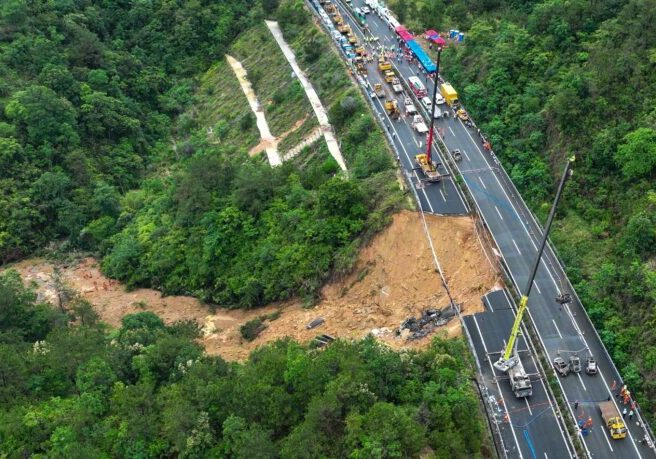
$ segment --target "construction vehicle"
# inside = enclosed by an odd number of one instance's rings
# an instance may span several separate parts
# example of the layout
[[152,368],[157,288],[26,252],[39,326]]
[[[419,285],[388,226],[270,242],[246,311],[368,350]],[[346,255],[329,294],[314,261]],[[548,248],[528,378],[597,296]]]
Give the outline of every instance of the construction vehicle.
[[[433,140],[434,126],[434,118],[431,116],[430,123],[430,128],[427,128],[428,132],[427,147],[425,153],[420,153],[415,156],[415,160],[423,172],[428,182],[436,182],[440,181],[442,177],[437,168],[438,168],[439,164],[433,161],[431,154]],[[413,120],[421,119],[421,124],[426,128],[421,115],[415,115]],[[439,70],[441,50],[438,50],[437,67]],[[435,72],[435,85],[436,85],[439,77],[439,72]],[[433,93],[433,103],[435,99],[437,91],[437,87],[435,86]],[[414,86],[417,82],[410,84],[416,94]]]
[[407,115],[412,116],[416,114],[417,114],[417,110],[410,97],[406,97],[404,100],[405,110]]
[[627,434],[627,429],[621,416],[613,401],[605,401],[598,404],[602,417],[611,437],[616,440],[625,438]]
[[[362,75],[366,75],[367,71],[366,66],[362,57],[363,56],[357,55],[353,58],[353,64],[355,65],[356,71],[358,74]],[[355,49],[356,53],[357,54],[357,48],[356,50]]]
[[422,171],[428,182],[439,182],[441,179],[441,174],[437,170],[437,164],[429,159],[428,155],[421,153],[417,155],[416,154],[415,159],[417,164]]
[[597,367],[597,363],[593,356],[591,355],[586,358],[586,363],[585,372],[589,375],[596,375],[598,371]]
[[393,69],[391,63],[381,56],[379,59],[378,69],[382,72]]
[[[545,227],[537,254],[533,264],[532,269],[528,277],[526,287],[521,297],[514,322],[512,326],[508,340],[500,358],[494,363],[494,367],[498,370],[510,374],[510,370],[517,367],[515,379],[523,375],[528,376],[521,365],[521,361],[517,349],[518,337],[520,333],[522,320],[528,306],[528,300],[549,234],[551,227],[563,189],[567,180],[571,174],[571,166],[575,158],[571,156],[568,160],[559,184]],[[569,373],[569,365],[558,355],[554,360],[554,366],[556,370],[561,369]]]
[[395,93],[399,93],[403,92],[403,87],[400,82],[399,78],[396,77],[391,81],[392,87]]
[[385,81],[388,83],[392,83],[396,76],[393,70],[386,70],[384,74]]
[[[417,114],[418,115],[414,115],[412,122],[412,127],[420,134],[424,134],[428,132],[428,128],[425,123],[423,118],[421,115]],[[426,156],[428,155],[424,155],[422,156]]]
[[381,83],[376,83],[374,86],[372,96],[373,98],[374,96],[378,98],[383,97],[385,94],[383,86]]
[[458,104],[458,95],[454,88],[448,83],[442,83],[440,86],[440,92],[443,97],[448,105],[452,107]]
[[532,395],[532,386],[529,375],[525,371],[520,359],[516,365],[508,370],[507,374],[510,380],[510,384],[514,394],[518,398],[528,397]]
[[565,362],[565,361],[562,357],[558,356],[556,358],[555,356],[553,363],[555,371],[560,375],[560,376],[565,377],[569,374],[570,370],[570,368],[569,364]]
[[384,105],[387,112],[391,119],[399,119],[400,115],[400,112],[398,108],[397,101],[393,99],[389,99],[387,100],[386,100]]

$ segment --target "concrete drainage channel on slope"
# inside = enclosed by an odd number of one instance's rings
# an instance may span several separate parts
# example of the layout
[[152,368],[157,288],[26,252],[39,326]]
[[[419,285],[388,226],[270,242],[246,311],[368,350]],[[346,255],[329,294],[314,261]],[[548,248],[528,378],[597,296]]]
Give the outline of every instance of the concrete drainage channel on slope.
[[251,84],[247,77],[247,72],[240,62],[231,56],[226,55],[226,59],[234,72],[256,118],[257,125],[262,141],[266,144],[265,149],[269,163],[272,167],[283,164],[281,158],[278,152],[277,145],[278,141],[271,133],[264,113],[260,104],[255,94]]
[[328,118],[327,113],[322,103],[310,81],[306,77],[298,65],[294,52],[289,46],[284,39],[281,31],[277,22],[273,21],[265,21],[266,24],[289,63],[302,86],[312,106],[321,127],[329,152],[343,171],[347,170],[346,164],[343,158],[336,138]]

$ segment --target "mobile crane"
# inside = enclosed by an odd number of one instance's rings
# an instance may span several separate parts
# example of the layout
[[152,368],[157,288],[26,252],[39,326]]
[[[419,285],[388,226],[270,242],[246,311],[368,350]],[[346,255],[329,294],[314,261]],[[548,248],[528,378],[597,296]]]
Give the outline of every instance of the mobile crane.
[[[428,182],[440,182],[442,175],[438,170],[439,163],[437,163],[432,159],[431,152],[434,128],[434,118],[433,113],[430,113],[430,127],[428,134],[426,153],[420,153],[415,156],[415,162],[422,171]],[[439,79],[440,59],[442,48],[438,46],[438,53],[432,102],[430,111],[432,112],[435,105],[437,87]],[[417,131],[422,133],[424,132],[419,131],[418,125],[413,122],[413,125]],[[415,119],[421,118],[421,115],[415,115]],[[424,125],[422,117],[422,125]]]
[[531,290],[540,262],[546,243],[551,226],[563,190],[567,180],[571,175],[571,166],[574,161],[575,157],[570,157],[567,162],[557,190],[556,194],[544,231],[537,255],[527,282],[527,286],[524,293],[521,297],[515,320],[510,332],[510,336],[501,357],[494,363],[494,367],[500,371],[508,374],[513,391],[518,398],[532,395],[532,391],[530,388],[530,380],[523,367],[521,360],[517,351],[517,338],[520,332],[520,327],[523,316],[528,306],[528,300]]

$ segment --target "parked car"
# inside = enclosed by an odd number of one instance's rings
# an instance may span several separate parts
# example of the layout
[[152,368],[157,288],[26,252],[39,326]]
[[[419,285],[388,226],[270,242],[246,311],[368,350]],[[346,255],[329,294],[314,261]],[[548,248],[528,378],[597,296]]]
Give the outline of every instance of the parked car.
[[435,99],[436,105],[441,105],[446,103],[445,99],[444,98],[441,94],[437,93]]
[[598,371],[597,367],[597,363],[593,356],[589,355],[586,359],[586,363],[585,372],[589,375],[596,375]]

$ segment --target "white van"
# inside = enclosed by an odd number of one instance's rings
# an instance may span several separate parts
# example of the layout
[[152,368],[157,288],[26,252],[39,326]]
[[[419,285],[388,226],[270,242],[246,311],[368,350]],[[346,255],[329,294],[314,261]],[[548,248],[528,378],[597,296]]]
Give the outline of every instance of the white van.
[[425,96],[421,98],[421,102],[422,106],[426,109],[428,113],[431,113],[432,102],[430,98],[427,96]]

